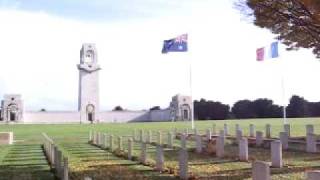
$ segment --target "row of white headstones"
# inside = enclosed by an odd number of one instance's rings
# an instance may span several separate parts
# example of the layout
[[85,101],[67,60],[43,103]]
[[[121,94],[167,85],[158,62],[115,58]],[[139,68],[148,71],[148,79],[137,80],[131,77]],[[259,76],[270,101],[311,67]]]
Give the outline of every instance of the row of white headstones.
[[[211,130],[207,128],[205,138],[208,142],[214,140],[216,145],[216,157],[223,158],[225,154],[224,150],[225,146],[225,138],[235,139],[239,147],[239,152],[238,156],[240,161],[248,161],[248,138],[254,138],[256,146],[260,147],[264,145],[264,142],[269,141],[271,145],[271,167],[276,168],[283,168],[282,153],[282,149],[287,150],[291,141],[290,138],[290,124],[284,124],[284,132],[279,132],[279,139],[271,138],[271,127],[268,123],[266,126],[266,137],[264,137],[262,131],[258,131],[254,134],[255,125],[250,124],[250,130],[249,137],[245,138],[243,135],[242,130],[238,124],[236,124],[236,137],[229,136],[227,124],[224,124],[224,130],[219,130],[219,135],[216,135],[216,127],[214,124]],[[189,133],[187,128],[183,133],[178,133],[176,128],[172,132],[168,132],[167,138],[168,136],[166,147],[170,148],[174,148],[173,143],[174,138],[180,137],[181,143],[179,150],[179,175],[181,179],[187,179],[189,175],[188,170],[188,160],[187,141],[187,137],[191,135],[195,137],[196,147],[196,153],[202,153],[203,149],[203,136],[199,134],[197,129],[195,129],[193,134]],[[138,139],[136,129],[133,134],[133,138],[128,138],[128,156],[127,158],[131,160],[133,156],[133,143],[136,142],[141,143],[141,148],[139,160],[142,164],[147,164],[147,144],[152,143],[152,131],[147,131],[145,138],[143,130],[140,129]],[[95,132],[91,131],[89,134],[89,142],[102,148],[107,148],[112,151],[114,148],[114,136],[103,133]],[[252,165],[252,176],[253,180],[264,180],[270,179],[270,163],[261,161],[255,161]],[[306,152],[315,153],[317,152],[317,135],[315,135],[313,125],[306,125],[306,141],[300,143],[306,143]],[[156,134],[157,138],[156,145],[156,170],[162,171],[164,168],[164,161],[162,137],[162,132],[158,131]],[[320,179],[320,171],[307,171],[307,180]],[[123,150],[122,141],[122,137],[118,136],[117,149]]]

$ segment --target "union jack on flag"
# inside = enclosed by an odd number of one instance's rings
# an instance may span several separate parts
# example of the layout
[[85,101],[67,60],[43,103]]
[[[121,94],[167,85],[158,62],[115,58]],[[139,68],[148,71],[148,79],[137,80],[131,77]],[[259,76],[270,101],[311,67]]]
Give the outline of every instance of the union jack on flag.
[[188,51],[187,40],[188,40],[188,36],[187,34],[183,34],[175,38],[167,40],[164,40],[162,51],[162,53],[175,52],[184,52]]

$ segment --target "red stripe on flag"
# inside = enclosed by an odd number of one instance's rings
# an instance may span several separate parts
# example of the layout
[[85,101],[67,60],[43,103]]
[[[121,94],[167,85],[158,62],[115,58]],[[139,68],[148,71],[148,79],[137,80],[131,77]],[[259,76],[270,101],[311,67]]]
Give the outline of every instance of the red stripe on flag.
[[258,48],[256,51],[256,55],[257,61],[263,61],[264,59],[265,52],[264,48]]

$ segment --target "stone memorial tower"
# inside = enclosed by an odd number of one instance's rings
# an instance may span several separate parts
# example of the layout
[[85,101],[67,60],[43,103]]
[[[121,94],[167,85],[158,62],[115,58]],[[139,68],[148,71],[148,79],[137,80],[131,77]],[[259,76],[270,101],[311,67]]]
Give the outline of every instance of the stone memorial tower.
[[80,112],[80,119],[82,123],[97,121],[98,119],[97,115],[99,111],[99,70],[101,69],[97,63],[97,52],[95,44],[90,44],[86,43],[82,45],[80,53],[80,64],[77,66],[79,70],[79,90],[78,109]]

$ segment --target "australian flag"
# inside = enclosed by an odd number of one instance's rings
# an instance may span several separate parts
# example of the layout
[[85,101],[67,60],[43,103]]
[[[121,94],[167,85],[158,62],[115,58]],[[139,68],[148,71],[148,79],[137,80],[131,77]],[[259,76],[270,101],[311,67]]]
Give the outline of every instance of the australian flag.
[[184,52],[188,51],[187,41],[188,37],[188,35],[187,34],[183,34],[175,38],[168,40],[164,40],[163,48],[162,49],[162,53],[175,52]]

